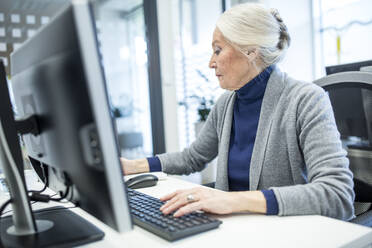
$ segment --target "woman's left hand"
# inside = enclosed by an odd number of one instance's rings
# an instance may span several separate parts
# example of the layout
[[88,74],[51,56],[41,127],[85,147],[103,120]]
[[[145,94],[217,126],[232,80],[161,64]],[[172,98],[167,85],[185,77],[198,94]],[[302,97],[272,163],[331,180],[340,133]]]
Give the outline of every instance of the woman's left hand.
[[182,190],[178,190],[159,199],[162,201],[168,201],[159,209],[165,214],[169,214],[175,211],[174,216],[177,217],[190,213],[194,211],[200,210],[211,213],[222,214],[228,214],[233,212],[234,201],[234,197],[231,193],[223,191],[205,187],[198,187],[190,189]]

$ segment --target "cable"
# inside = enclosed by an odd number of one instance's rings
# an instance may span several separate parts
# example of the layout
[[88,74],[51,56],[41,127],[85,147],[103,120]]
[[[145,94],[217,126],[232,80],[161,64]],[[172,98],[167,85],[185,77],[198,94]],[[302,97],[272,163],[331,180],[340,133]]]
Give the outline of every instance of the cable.
[[59,198],[50,198],[51,201],[57,201],[58,202],[66,198],[69,192],[71,186],[68,186],[64,194]]
[[0,210],[0,220],[2,216],[4,210],[7,206],[8,205],[12,202],[12,199],[7,200],[1,207]]
[[[43,189],[39,190],[30,190],[27,192],[32,194],[28,197],[31,201],[31,205],[35,204],[37,202],[47,202],[52,201],[61,202],[61,200],[65,199],[67,196],[68,195],[70,186],[67,188],[65,193],[59,198],[51,198],[53,197],[59,194],[48,195],[42,194],[41,193],[45,191],[48,186],[49,182],[48,181],[48,177],[46,177],[45,172],[45,168],[42,163],[41,164],[43,179],[45,182]],[[11,209],[1,214],[4,214],[6,214],[11,212],[14,210]],[[71,193],[70,201],[72,199],[72,195],[73,191]],[[1,217],[1,215],[0,214],[0,219]]]
[[[51,198],[58,195],[57,193],[50,196],[48,195],[36,193],[31,193],[33,194],[29,197],[32,202],[30,204],[32,205],[37,202],[47,202],[52,201],[61,202],[61,200],[65,199],[68,194],[69,190],[70,187],[69,186],[64,194],[64,195],[59,198]],[[2,214],[6,214],[12,212],[13,210],[11,209],[3,213],[2,213],[5,208],[11,201],[11,199],[8,200],[8,201],[4,203],[2,207],[0,209],[0,220],[2,215]]]
[[45,173],[45,168],[42,162],[41,164],[42,173],[43,177],[43,181],[45,182],[44,186],[41,190],[35,191],[37,190],[30,190],[27,192],[32,193],[39,193],[39,194],[43,192],[47,189],[49,183],[48,178]]
[[[38,193],[36,192],[38,191],[34,192],[29,191],[32,193],[30,197],[29,195],[29,199],[33,202],[29,203],[32,205],[38,202],[46,202],[46,203],[50,201],[60,202],[67,197],[70,187],[69,185],[68,187],[63,195],[59,198],[52,198],[57,195],[59,195],[56,193],[52,195],[47,195]],[[6,214],[12,212],[13,210],[11,209],[3,213],[2,214]],[[75,206],[73,207],[77,207],[77,205],[73,203]],[[8,201],[11,201],[9,200],[5,203],[9,204]],[[0,213],[3,211],[1,207],[1,211]],[[2,215],[0,214],[0,220]],[[73,192],[72,190],[71,195]],[[72,197],[68,198],[71,199],[71,198]],[[5,209],[6,205],[4,208]]]
[[69,190],[71,186],[68,186],[65,192],[61,197],[57,198],[52,198],[51,196],[44,194],[36,193],[32,193],[30,197],[29,195],[30,200],[34,201],[43,202],[47,202],[52,201],[59,202],[67,197]]
[[12,199],[10,199],[6,201],[0,208],[0,244],[3,248],[3,246],[1,238],[1,234],[2,228],[1,230],[2,216],[3,212],[7,206],[8,205],[12,202]]
[[[6,211],[3,213],[4,215],[13,211],[11,208],[10,210]],[[32,205],[38,202],[39,201],[32,201],[30,204]],[[58,194],[53,194],[55,195],[49,196],[52,197],[56,195]]]

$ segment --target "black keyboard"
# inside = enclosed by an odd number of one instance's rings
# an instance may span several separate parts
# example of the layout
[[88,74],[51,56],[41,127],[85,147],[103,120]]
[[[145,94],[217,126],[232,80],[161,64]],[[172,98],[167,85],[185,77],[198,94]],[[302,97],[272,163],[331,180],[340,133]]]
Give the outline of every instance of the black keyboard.
[[179,217],[173,217],[173,213],[165,216],[159,209],[164,203],[158,199],[135,190],[128,188],[129,202],[134,223],[139,226],[167,240],[172,241],[176,240],[195,234],[212,229],[216,228],[223,222],[209,217],[203,213],[195,212]]

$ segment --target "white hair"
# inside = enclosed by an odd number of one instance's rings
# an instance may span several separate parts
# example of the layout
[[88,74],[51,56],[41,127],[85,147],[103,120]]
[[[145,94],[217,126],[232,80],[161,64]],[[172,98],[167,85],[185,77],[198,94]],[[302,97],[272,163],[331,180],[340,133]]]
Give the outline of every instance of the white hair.
[[259,4],[249,3],[236,5],[223,13],[218,20],[216,25],[219,30],[227,41],[228,41],[235,47],[246,55],[253,49],[258,49],[259,53],[259,57],[264,67],[278,63],[284,56],[286,51],[290,44],[290,37],[286,26],[283,22],[281,17],[276,9],[268,9]]

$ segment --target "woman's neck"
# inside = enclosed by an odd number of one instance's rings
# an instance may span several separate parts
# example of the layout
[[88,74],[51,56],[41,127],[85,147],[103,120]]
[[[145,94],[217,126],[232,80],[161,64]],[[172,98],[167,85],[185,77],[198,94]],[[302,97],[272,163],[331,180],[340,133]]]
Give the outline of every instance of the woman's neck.
[[255,64],[252,63],[251,69],[247,74],[247,76],[243,78],[240,85],[235,89],[231,89],[234,90],[238,90],[248,83],[253,79],[259,75],[265,68],[259,67]]

